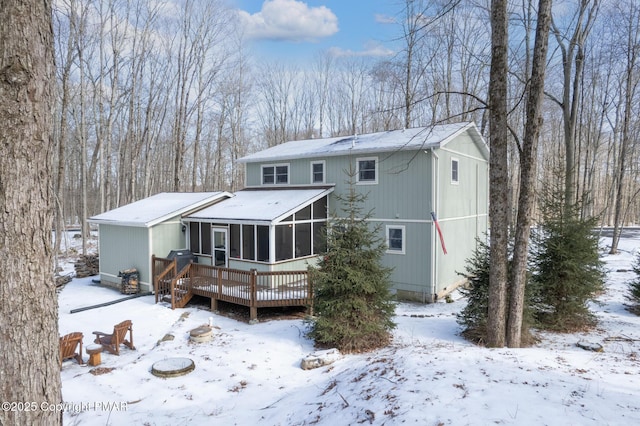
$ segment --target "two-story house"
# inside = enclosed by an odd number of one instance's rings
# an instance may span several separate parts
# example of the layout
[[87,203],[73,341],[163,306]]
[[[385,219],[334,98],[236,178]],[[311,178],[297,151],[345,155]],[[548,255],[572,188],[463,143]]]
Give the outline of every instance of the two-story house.
[[[398,298],[429,302],[453,290],[462,280],[458,272],[463,272],[465,262],[476,246],[476,239],[487,231],[488,187],[488,149],[474,123],[458,123],[369,134],[288,142],[239,159],[245,166],[245,189],[234,193],[214,193],[195,202],[176,194],[160,194],[89,219],[100,226],[100,273],[103,280],[115,280],[117,270],[134,266],[141,270],[141,285],[152,288],[153,267],[150,254],[165,255],[147,250],[140,254],[140,247],[160,247],[159,242],[169,241],[178,249],[188,249],[197,256],[198,264],[234,270],[255,271],[266,275],[306,270],[309,264],[315,264],[323,249],[321,237],[332,215],[341,215],[341,205],[335,197],[349,190],[351,179],[357,191],[367,195],[363,211],[372,211],[371,224],[379,226],[388,247],[382,262],[393,269],[391,279]],[[177,198],[187,202],[166,212],[157,208],[159,201]],[[140,210],[158,211],[158,216],[137,220]],[[147,259],[127,264],[122,259],[137,259],[141,256]],[[129,239],[139,234],[141,239],[140,245]],[[173,226],[164,226],[163,218],[169,218]],[[146,232],[127,229],[131,227],[150,229]]]
[[[350,180],[354,182],[357,190],[367,195],[363,210],[372,212],[371,221],[380,226],[388,247],[383,262],[394,269],[392,275],[393,287],[399,298],[426,301],[431,301],[455,288],[462,280],[458,272],[463,272],[465,261],[476,247],[476,238],[487,232],[488,210],[488,174],[489,154],[487,146],[474,123],[456,123],[436,126],[340,137],[287,142],[242,158],[246,168],[245,187],[252,190],[263,189],[319,187],[330,185],[333,189],[328,198],[329,211],[340,216],[340,205],[335,196],[349,191]],[[436,224],[441,228],[441,239]],[[355,172],[353,179],[348,175]]]

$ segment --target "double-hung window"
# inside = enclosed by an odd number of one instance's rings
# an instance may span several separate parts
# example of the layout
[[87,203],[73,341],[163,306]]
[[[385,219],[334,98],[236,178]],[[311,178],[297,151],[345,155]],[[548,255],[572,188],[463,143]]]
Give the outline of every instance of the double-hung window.
[[459,160],[455,158],[451,158],[451,183],[454,184],[458,184],[459,182]]
[[311,163],[311,184],[321,184],[325,183],[325,161],[317,161]]
[[278,164],[276,165],[266,165],[262,166],[262,185],[270,185],[274,184],[278,185],[289,184],[289,164]]
[[386,228],[387,238],[387,253],[398,254],[405,254],[405,227],[403,226],[388,225]]
[[357,158],[356,163],[357,183],[364,184],[378,184],[378,162],[377,157],[369,157],[367,158]]

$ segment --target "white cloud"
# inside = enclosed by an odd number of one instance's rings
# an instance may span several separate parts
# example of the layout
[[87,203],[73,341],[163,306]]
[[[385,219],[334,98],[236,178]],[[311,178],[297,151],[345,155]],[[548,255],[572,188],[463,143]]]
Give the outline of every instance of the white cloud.
[[375,14],[374,18],[376,23],[385,24],[397,24],[398,21],[393,16],[381,14]]
[[338,30],[338,20],[335,14],[326,6],[310,7],[302,1],[292,0],[266,0],[263,4],[261,11],[252,15],[241,9],[238,13],[247,37],[253,39],[266,39],[296,41],[312,41],[335,34]]
[[366,44],[363,50],[356,51],[349,49],[343,49],[339,47],[333,47],[329,49],[329,54],[335,57],[385,57],[394,55],[395,51],[385,47],[379,43],[371,42]]

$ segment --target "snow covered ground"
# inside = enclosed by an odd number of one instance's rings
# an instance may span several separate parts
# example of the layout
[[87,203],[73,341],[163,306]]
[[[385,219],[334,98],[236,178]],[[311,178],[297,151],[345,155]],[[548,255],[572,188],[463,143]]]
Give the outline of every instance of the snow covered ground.
[[[75,279],[59,293],[59,333],[84,332],[84,345],[92,344],[94,330],[110,332],[115,324],[126,319],[132,320],[135,351],[122,347],[120,357],[104,353],[99,370],[67,360],[61,369],[66,424],[91,425],[352,425],[363,424],[470,425],[499,424],[536,425],[640,425],[640,319],[625,310],[627,283],[634,275],[629,269],[640,246],[640,235],[621,240],[621,255],[603,255],[609,269],[607,290],[593,308],[600,320],[598,327],[590,332],[565,335],[543,333],[538,346],[524,349],[488,349],[474,346],[460,337],[455,315],[464,305],[464,299],[428,305],[398,304],[393,343],[388,347],[368,354],[346,355],[330,366],[305,371],[300,368],[301,359],[314,351],[312,342],[305,338],[302,319],[271,320],[252,325],[212,313],[201,307],[172,310],[165,305],[155,303],[152,295],[104,307],[71,314],[69,310],[122,298],[119,292],[93,284],[91,278]],[[163,379],[150,374],[154,362],[182,356],[194,360],[196,369],[185,376]],[[215,337],[208,343],[190,343],[188,331],[208,323],[212,317]],[[586,351],[575,345],[579,342],[603,344],[604,352]],[[160,342],[167,333],[175,339]]]

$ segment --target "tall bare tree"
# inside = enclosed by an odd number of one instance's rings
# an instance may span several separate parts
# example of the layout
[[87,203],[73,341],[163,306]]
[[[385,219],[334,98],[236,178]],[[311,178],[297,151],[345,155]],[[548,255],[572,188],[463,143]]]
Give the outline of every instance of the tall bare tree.
[[621,38],[624,42],[621,49],[626,55],[621,81],[621,108],[622,114],[619,149],[617,157],[618,161],[617,170],[615,176],[615,187],[614,226],[612,243],[610,250],[611,255],[617,253],[624,213],[626,206],[624,205],[626,176],[632,142],[637,136],[637,132],[633,128],[634,104],[637,100],[637,95],[640,82],[640,73],[637,69],[640,65],[640,8],[636,2],[627,3],[623,2],[624,6],[621,15],[622,30]]
[[263,137],[268,147],[274,146],[290,140],[292,115],[291,107],[293,98],[296,94],[298,69],[294,67],[288,68],[281,64],[264,64],[260,71],[257,84],[256,84],[260,99],[258,110],[258,115],[262,128]]
[[518,210],[509,296],[509,311],[507,323],[507,347],[520,347],[521,343],[526,281],[527,282],[529,242],[535,196],[538,140],[542,125],[542,103],[544,95],[544,89],[552,0],[539,0],[537,11],[537,23],[535,41],[527,97],[524,135],[520,152],[520,187],[518,205]]
[[563,79],[561,89],[562,93],[560,98],[554,96],[550,96],[560,107],[562,111],[564,130],[565,162],[565,180],[564,184],[565,200],[565,206],[573,205],[576,201],[576,187],[577,181],[576,164],[576,141],[580,96],[585,57],[585,43],[592,28],[600,7],[600,0],[579,0],[577,9],[572,17],[569,28],[563,31],[556,19],[552,19],[552,29],[561,54]]
[[510,207],[508,201],[508,165],[507,158],[508,136],[507,108],[508,46],[508,27],[507,0],[491,0],[491,44],[492,48],[489,90],[489,122],[491,147],[490,154],[490,200],[489,218],[491,223],[490,244],[489,310],[488,315],[487,345],[491,347],[504,347],[506,336],[508,257],[508,221]]
[[315,93],[318,99],[318,133],[319,137],[323,137],[325,126],[327,105],[329,97],[329,85],[331,78],[332,71],[335,61],[333,57],[327,53],[323,53],[316,58],[313,65],[314,74],[315,78],[313,82]]
[[54,256],[60,251],[65,220],[65,202],[64,193],[66,158],[66,152],[69,124],[69,109],[71,101],[70,85],[72,64],[75,60],[77,51],[76,46],[77,19],[75,13],[74,0],[60,8],[54,16],[54,27],[57,32],[57,56],[56,61],[58,65],[58,98],[57,115],[59,123],[56,130],[57,155],[55,159],[57,172],[54,182],[54,195],[56,202],[55,239]]
[[3,275],[0,285],[0,316],[2,323],[0,334],[0,385],[2,401],[19,404],[0,411],[0,424],[7,425],[29,424],[56,425],[61,423],[62,413],[55,410],[43,410],[41,404],[58,404],[61,400],[57,301],[52,273],[52,223],[53,219],[51,161],[55,147],[52,133],[53,85],[55,81],[51,2],[47,0],[3,0],[0,9],[0,162],[0,265]]

